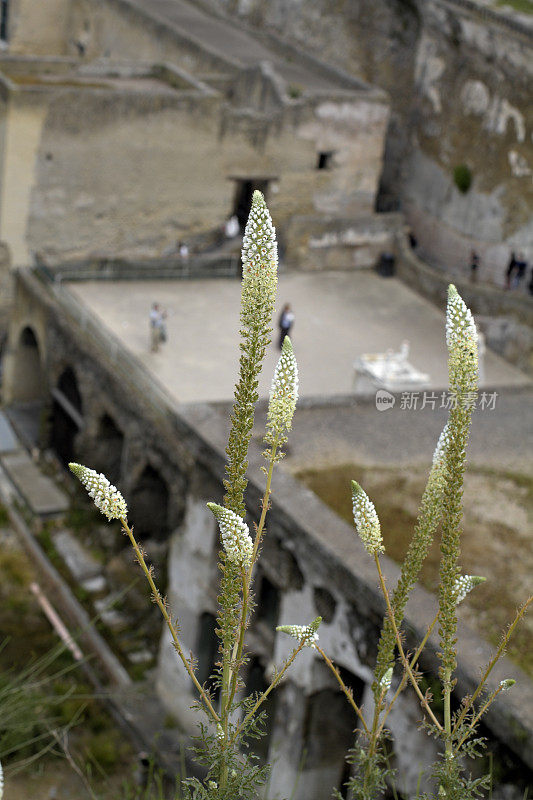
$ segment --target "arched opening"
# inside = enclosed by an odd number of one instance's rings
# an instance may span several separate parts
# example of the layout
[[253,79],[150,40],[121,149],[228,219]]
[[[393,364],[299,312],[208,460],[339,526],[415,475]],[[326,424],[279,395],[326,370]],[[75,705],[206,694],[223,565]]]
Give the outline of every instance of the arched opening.
[[92,465],[97,471],[101,472],[114,484],[118,484],[120,478],[123,447],[124,443],[124,435],[110,415],[104,414],[99,421],[97,434],[92,461]]
[[50,445],[64,465],[75,458],[74,440],[77,434],[83,426],[82,401],[78,386],[77,380],[72,368],[67,367],[61,375],[56,387],[52,392],[53,401],[52,405],[51,424]]
[[32,327],[26,326],[21,332],[17,347],[15,359],[14,392],[14,399],[18,402],[26,402],[41,401],[44,396],[44,382],[41,364],[41,357],[38,342]]
[[130,507],[130,518],[134,523],[136,533],[142,538],[150,538],[161,541],[166,539],[169,531],[168,516],[169,490],[166,483],[151,465],[147,465],[138,480],[131,494]]
[[[334,689],[327,688],[317,692],[309,697],[307,702],[306,717],[304,727],[304,747],[307,752],[306,769],[310,769],[312,764],[313,780],[317,797],[330,795],[332,785],[338,789],[342,797],[347,797],[346,781],[349,777],[350,771],[345,759],[349,749],[354,746],[354,732],[357,722],[352,710],[342,693]],[[360,705],[365,683],[345,669],[340,669],[341,677],[346,684],[352,688],[355,701]]]

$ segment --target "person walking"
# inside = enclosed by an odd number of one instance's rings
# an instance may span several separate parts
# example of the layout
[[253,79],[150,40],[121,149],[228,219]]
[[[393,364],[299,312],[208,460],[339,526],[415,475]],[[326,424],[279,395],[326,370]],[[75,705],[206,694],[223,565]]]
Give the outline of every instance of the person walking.
[[279,318],[278,325],[280,332],[279,341],[278,345],[280,350],[282,349],[284,339],[289,334],[294,322],[294,316],[290,304],[286,303],[283,307]]
[[165,327],[166,312],[160,308],[159,303],[153,303],[149,316],[151,352],[157,352],[159,348],[159,344],[166,341],[166,325]]

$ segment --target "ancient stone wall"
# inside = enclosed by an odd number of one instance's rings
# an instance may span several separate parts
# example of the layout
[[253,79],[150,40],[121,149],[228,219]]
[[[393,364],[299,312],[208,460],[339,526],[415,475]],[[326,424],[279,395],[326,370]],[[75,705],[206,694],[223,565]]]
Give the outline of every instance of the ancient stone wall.
[[[511,249],[533,258],[533,181],[533,115],[530,90],[532,74],[532,31],[525,24],[509,21],[473,2],[394,0],[326,2],[322,0],[235,0],[209,3],[261,26],[267,25],[338,66],[390,92],[392,110],[379,203],[384,211],[401,206],[415,231],[425,258],[442,267],[467,266],[472,247],[481,255],[480,280],[502,284]],[[463,164],[471,170],[472,186],[465,194],[454,183],[454,169]]]
[[[153,552],[153,540],[159,543],[159,559],[166,554],[169,599],[179,618],[184,644],[198,653],[200,674],[207,676],[217,656],[214,635],[217,587],[216,552],[218,547],[216,525],[205,505],[207,500],[221,501],[227,430],[227,416],[217,408],[203,405],[177,406],[131,356],[61,287],[50,285],[22,272],[17,278],[17,298],[11,332],[14,359],[22,327],[34,326],[50,391],[67,386],[64,376],[69,370],[78,392],[69,391],[78,408],[71,444],[74,457],[102,469],[117,469],[117,483],[129,501],[133,523],[139,525],[148,548]],[[321,642],[341,668],[360,702],[370,703],[369,686],[383,604],[377,592],[374,570],[352,529],[282,469],[274,480],[271,512],[257,582],[259,608],[251,628],[248,690],[264,687],[273,667],[288,653],[289,640],[273,632],[277,623],[306,622],[317,614],[322,614]],[[324,796],[344,779],[343,755],[352,742],[354,722],[320,661],[308,650],[300,657],[291,677],[281,685],[270,705],[269,746],[275,765],[272,781],[277,793],[288,795],[300,774],[296,797]],[[433,759],[433,742],[415,728],[419,713],[417,701],[407,693],[390,720],[400,792],[412,797],[416,790],[420,762]],[[533,722],[525,709],[531,709],[531,684],[522,676],[517,685],[487,716],[487,725],[531,768]],[[195,719],[189,710],[192,698],[190,683],[184,676],[165,632],[161,640],[157,683],[161,698],[187,731]],[[486,660],[491,649],[474,634],[459,626],[463,657],[457,674],[460,692],[471,690],[477,675],[476,664]],[[408,647],[422,635],[435,613],[435,599],[420,589],[414,595],[407,614]],[[146,503],[155,498],[142,478],[149,466],[166,487],[169,508],[164,528],[145,519]],[[249,468],[248,519],[256,518],[263,486],[261,446],[252,443]],[[120,461],[106,464],[101,437],[103,416],[112,420],[121,442]],[[496,681],[520,671],[504,663],[497,669]],[[384,567],[390,581],[397,579],[397,568],[385,558]],[[434,641],[424,666],[437,668]],[[146,494],[144,504],[139,502],[139,484]],[[305,749],[310,754],[302,767],[301,759]],[[258,753],[267,759],[268,746]],[[11,399],[16,397],[15,387],[10,385]]]
[[70,0],[48,0],[44,4],[33,0],[10,0],[8,11],[8,39],[11,51],[15,53],[20,53],[62,55],[67,52],[67,25]]

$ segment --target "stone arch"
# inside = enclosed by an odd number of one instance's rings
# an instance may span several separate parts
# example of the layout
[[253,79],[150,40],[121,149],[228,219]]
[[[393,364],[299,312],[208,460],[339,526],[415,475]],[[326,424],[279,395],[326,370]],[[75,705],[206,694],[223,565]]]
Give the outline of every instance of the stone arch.
[[[303,734],[303,745],[307,753],[305,771],[312,771],[311,779],[316,791],[316,796],[329,796],[332,786],[338,789],[342,797],[347,797],[345,784],[349,776],[349,768],[346,763],[346,755],[354,743],[354,731],[356,724],[353,713],[342,692],[332,688],[325,688],[311,695],[307,700]],[[356,682],[349,680],[348,685],[355,689],[354,694],[357,703],[360,693],[359,680],[350,675]],[[343,680],[349,673],[344,670]]]
[[45,383],[40,349],[38,339],[32,326],[26,325],[21,330],[18,339],[14,356],[14,366],[12,399],[17,402],[26,402],[43,400],[45,395]]
[[124,443],[124,434],[111,415],[106,412],[104,412],[98,421],[96,440],[94,444],[92,460],[92,467],[102,473],[114,484],[118,484],[121,474],[121,468]]
[[50,445],[64,465],[75,459],[75,439],[80,430],[84,427],[82,398],[74,370],[69,366],[63,370],[55,387],[52,391],[52,399]]
[[161,541],[167,538],[169,531],[169,490],[166,482],[152,465],[147,464],[137,480],[130,495],[129,510],[129,518],[134,526],[136,532],[140,538],[150,538]]

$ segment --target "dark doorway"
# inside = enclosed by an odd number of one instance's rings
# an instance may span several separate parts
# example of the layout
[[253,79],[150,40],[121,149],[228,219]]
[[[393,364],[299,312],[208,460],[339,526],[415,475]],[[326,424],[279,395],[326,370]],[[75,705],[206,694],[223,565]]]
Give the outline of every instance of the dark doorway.
[[169,493],[167,485],[160,475],[152,466],[148,464],[143,471],[131,495],[130,510],[131,508],[130,518],[135,521],[135,531],[142,538],[150,538],[161,541],[166,539],[169,531],[168,520],[168,511]]
[[0,9],[0,40],[7,41],[8,39],[8,12],[9,0],[1,0]]
[[124,436],[122,432],[115,423],[111,416],[104,414],[99,422],[97,438],[95,445],[94,458],[93,463],[96,470],[102,472],[113,484],[117,484],[120,478],[122,455],[124,440]]
[[[199,626],[198,649],[198,680],[202,685],[207,682],[213,675],[218,657],[219,642],[216,632],[217,625],[216,618],[213,614],[206,612],[200,616]],[[217,682],[210,681],[208,686],[214,699],[218,701],[220,693],[220,687]]]
[[239,222],[241,233],[243,232],[248,218],[251,207],[253,192],[257,190],[261,191],[266,196],[269,183],[269,179],[239,179],[235,178],[236,185],[234,205],[232,214],[236,216]]
[[56,388],[52,392],[53,399],[51,427],[50,445],[65,466],[74,459],[75,455],[74,441],[77,434],[82,426],[82,401],[78,386],[76,376],[69,366],[61,375]]

